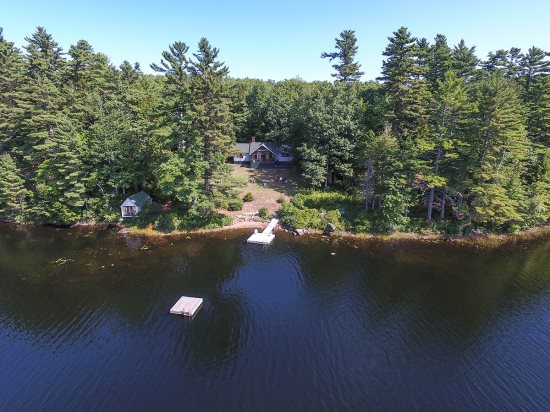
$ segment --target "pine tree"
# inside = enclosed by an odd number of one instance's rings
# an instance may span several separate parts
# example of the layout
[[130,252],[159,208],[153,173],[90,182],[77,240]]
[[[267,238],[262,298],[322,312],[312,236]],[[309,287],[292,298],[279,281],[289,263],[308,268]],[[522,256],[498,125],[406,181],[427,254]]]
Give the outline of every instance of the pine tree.
[[20,105],[23,111],[20,124],[21,130],[17,140],[17,152],[24,156],[25,160],[36,165],[42,162],[42,158],[34,158],[39,154],[34,150],[37,145],[41,145],[49,137],[53,137],[55,126],[59,120],[59,116],[64,104],[64,97],[62,93],[62,86],[61,75],[64,62],[61,54],[62,50],[44,28],[38,27],[35,33],[25,40],[29,43],[25,46],[27,65],[26,81],[23,87],[24,96],[20,101]]
[[523,72],[524,85],[527,93],[530,91],[530,87],[533,82],[538,76],[550,74],[550,61],[545,58],[549,55],[541,49],[534,46],[533,45],[523,57],[521,63],[520,62]]
[[339,81],[344,82],[358,81],[364,73],[359,70],[361,66],[358,62],[354,61],[358,50],[357,41],[354,30],[345,30],[340,33],[340,38],[335,38],[335,46],[336,52],[328,53],[326,52],[322,53],[321,58],[327,58],[331,61],[337,59],[339,60],[339,63],[332,66],[337,72],[331,75]]
[[0,216],[4,217],[13,218],[21,216],[25,211],[30,193],[24,186],[24,180],[13,158],[9,154],[5,154],[0,157]]
[[201,196],[200,186],[204,164],[200,148],[193,145],[189,137],[194,112],[191,106],[189,83],[189,60],[187,56],[188,46],[182,42],[176,42],[169,46],[169,50],[162,53],[161,65],[151,64],[151,69],[164,74],[163,101],[161,105],[161,124],[155,135],[159,147],[158,160],[154,168],[158,193],[161,198],[173,199],[186,206],[196,203]]
[[375,211],[380,214],[382,227],[378,229],[401,230],[408,221],[406,215],[411,197],[411,188],[406,169],[407,156],[400,148],[398,141],[393,134],[390,127],[386,127],[383,132],[378,135],[370,132],[358,147],[365,161],[364,179],[365,211]]
[[452,64],[452,69],[456,72],[458,76],[464,78],[468,80],[472,78],[476,71],[479,61],[475,54],[475,46],[470,48],[466,46],[464,40],[461,40],[458,45],[454,46],[451,56]]
[[113,68],[110,66],[108,57],[100,53],[95,53],[93,48],[86,40],[79,40],[76,45],[70,47],[68,53],[71,59],[67,63],[65,78],[71,82],[74,88],[80,91],[96,91],[104,94],[111,89],[109,82],[112,78],[114,73]]
[[435,38],[435,43],[430,49],[430,53],[428,65],[428,70],[427,77],[431,85],[432,90],[436,88],[438,81],[443,81],[447,72],[452,69],[452,63],[451,50],[447,43],[447,39],[444,35],[438,34]]
[[[312,187],[320,187],[323,183],[326,189],[335,176],[342,180],[344,184],[350,184],[354,176],[356,147],[364,132],[361,124],[363,107],[358,97],[358,91],[351,84],[336,84],[326,91],[319,91],[306,101],[302,117],[303,123],[302,130],[302,143],[298,149],[305,178]],[[319,172],[324,167],[324,173]]]
[[524,218],[526,195],[524,178],[525,174],[526,159],[530,150],[530,142],[526,140],[525,117],[524,108],[519,96],[519,91],[515,83],[505,78],[505,74],[498,70],[480,83],[479,91],[479,132],[472,144],[472,150],[474,185],[472,189],[472,202],[475,221],[496,227],[520,225]]
[[519,80],[524,87],[523,99],[528,109],[527,115],[528,117],[527,124],[528,134],[533,138],[548,146],[548,141],[550,126],[549,127],[550,114],[549,101],[550,97],[549,93],[550,61],[546,59],[547,55],[542,49],[532,46],[523,57],[521,63],[522,75]]
[[527,105],[529,109],[528,112],[528,132],[531,137],[541,143],[547,146],[550,146],[550,75],[546,75],[544,76],[538,76],[533,83],[529,91]]
[[383,80],[390,102],[391,109],[390,118],[393,133],[398,137],[402,146],[413,150],[412,141],[424,138],[427,131],[428,112],[427,114],[429,94],[425,77],[427,67],[418,64],[419,48],[415,40],[405,27],[401,27],[398,31],[394,32],[394,36],[389,38],[390,42],[383,53],[386,58],[383,64],[381,80]]
[[482,66],[483,70],[491,73],[498,70],[505,72],[508,65],[507,50],[500,49],[495,52],[489,52],[486,61],[482,62]]
[[524,57],[522,53],[520,48],[513,47],[507,52],[506,73],[507,77],[514,79],[519,78],[522,74],[522,64]]
[[431,114],[431,129],[430,138],[427,140],[423,156],[428,156],[428,163],[431,170],[422,177],[428,189],[427,221],[432,221],[433,204],[438,190],[440,198],[440,217],[444,218],[445,203],[447,196],[447,186],[461,179],[454,176],[458,173],[457,160],[464,149],[465,135],[470,132],[469,127],[470,120],[474,113],[474,106],[471,102],[464,85],[465,79],[457,76],[454,71],[447,71],[443,80],[437,80],[436,91],[433,96],[434,109]]
[[68,108],[67,112],[72,119],[78,121],[82,129],[87,129],[97,120],[96,111],[106,101],[113,99],[115,70],[110,64],[108,58],[104,54],[96,53],[90,44],[84,40],[79,40],[76,45],[71,46],[68,53],[70,59],[64,67],[62,75],[64,84],[63,89],[66,100],[65,104]]
[[50,222],[66,224],[81,220],[86,204],[86,188],[87,178],[85,169],[82,161],[84,149],[84,143],[83,136],[79,135],[74,126],[68,119],[63,119],[53,129],[52,133],[43,144],[38,147],[44,159],[38,167],[36,182],[37,197],[33,212],[40,218]]
[[536,162],[535,171],[532,177],[532,182],[529,188],[526,219],[529,225],[534,225],[543,223],[547,223],[550,218],[550,149],[546,148],[536,151]]
[[123,85],[123,89],[130,87],[138,80],[143,73],[142,72],[139,63],[135,62],[133,66],[129,61],[125,60],[119,67],[120,71],[119,73],[120,81]]
[[17,131],[17,120],[21,113],[18,102],[21,97],[21,87],[23,80],[24,71],[22,55],[12,42],[6,41],[2,34],[2,30],[0,27],[0,155],[2,152],[2,146],[10,146],[11,142]]
[[229,98],[225,81],[230,71],[225,64],[217,60],[219,52],[217,48],[212,47],[206,38],[201,38],[198,45],[198,52],[193,55],[195,59],[191,60],[188,67],[189,79],[189,99],[191,103],[187,115],[190,125],[187,135],[190,148],[189,152],[193,157],[198,169],[203,169],[196,175],[202,175],[204,182],[204,192],[207,196],[211,194],[211,181],[214,176],[224,175],[228,172],[226,161],[232,152],[235,140],[232,125],[232,116]]

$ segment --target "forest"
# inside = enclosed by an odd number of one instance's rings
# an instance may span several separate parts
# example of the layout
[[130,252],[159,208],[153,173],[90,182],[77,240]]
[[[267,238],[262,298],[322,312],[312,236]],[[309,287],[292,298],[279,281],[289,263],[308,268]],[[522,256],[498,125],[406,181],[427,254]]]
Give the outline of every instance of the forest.
[[139,64],[126,61],[118,67],[84,39],[64,50],[43,27],[38,27],[20,50],[0,32],[0,220],[64,225],[79,222],[118,222],[120,202],[129,194],[145,189],[157,203],[170,203],[177,221],[172,228],[183,229],[228,224],[227,219],[218,213],[236,193],[228,164],[236,141],[247,142],[252,138],[290,145],[305,189],[281,208],[281,218],[290,226],[314,226],[318,213],[326,213],[338,227],[358,232],[407,231],[425,228],[447,233],[467,233],[472,231],[511,232],[547,223],[550,217],[550,62],[548,53],[540,48],[497,50],[480,59],[473,45],[449,45],[445,35],[438,34],[433,41],[415,37],[403,26],[390,35],[385,51],[379,79],[363,82],[361,67],[378,63],[356,61],[359,41],[353,30],[344,30],[320,57],[333,72],[334,82],[306,82],[298,78],[278,81],[232,78],[219,50],[202,37],[195,48],[177,40],[150,65],[156,74],[144,74]]

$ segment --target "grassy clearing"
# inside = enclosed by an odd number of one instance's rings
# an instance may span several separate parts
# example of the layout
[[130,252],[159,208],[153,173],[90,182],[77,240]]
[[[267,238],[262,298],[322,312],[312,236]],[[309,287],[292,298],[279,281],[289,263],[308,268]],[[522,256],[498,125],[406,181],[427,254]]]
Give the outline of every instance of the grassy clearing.
[[277,213],[282,203],[288,202],[298,189],[298,175],[295,169],[282,169],[277,168],[253,170],[252,168],[236,165],[231,165],[232,169],[232,178],[245,183],[236,189],[236,195],[238,199],[243,200],[246,195],[246,199],[240,210],[227,210],[230,208],[220,209],[219,212],[234,219],[239,215],[254,214],[263,208],[267,209],[269,215],[273,215]]

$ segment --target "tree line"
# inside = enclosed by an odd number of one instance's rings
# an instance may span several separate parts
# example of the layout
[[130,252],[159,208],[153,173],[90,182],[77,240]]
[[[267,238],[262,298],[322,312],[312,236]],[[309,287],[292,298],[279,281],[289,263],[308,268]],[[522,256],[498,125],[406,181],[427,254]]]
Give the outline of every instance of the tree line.
[[8,220],[68,223],[86,220],[103,221],[116,219],[121,198],[143,188],[159,202],[170,202],[173,207],[201,222],[236,194],[227,163],[236,141],[267,140],[291,145],[305,186],[354,194],[362,199],[361,210],[352,211],[357,217],[390,229],[404,229],[412,219],[420,219],[428,225],[443,225],[462,231],[475,226],[496,230],[511,230],[545,223],[550,216],[550,64],[547,52],[534,46],[524,52],[516,48],[492,52],[482,61],[476,56],[475,48],[462,41],[451,47],[443,34],[431,41],[415,38],[402,26],[389,39],[379,80],[362,83],[361,64],[356,61],[357,41],[354,31],[345,29],[335,41],[335,51],[320,54],[333,63],[335,82],[306,82],[296,78],[279,82],[230,78],[228,67],[219,59],[219,51],[203,37],[192,53],[184,42],[174,42],[151,67],[158,75],[144,75],[139,65],[126,62],[117,67],[82,39],[65,52],[44,28],[38,27],[21,51],[0,32],[0,216]]

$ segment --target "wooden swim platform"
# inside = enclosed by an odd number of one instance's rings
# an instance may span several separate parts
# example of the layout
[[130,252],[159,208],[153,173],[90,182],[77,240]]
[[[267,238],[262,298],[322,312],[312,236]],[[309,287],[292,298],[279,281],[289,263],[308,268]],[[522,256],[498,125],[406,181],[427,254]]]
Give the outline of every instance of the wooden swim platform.
[[194,316],[196,312],[200,309],[203,303],[203,298],[190,297],[182,296],[175,304],[170,310],[170,313],[173,314],[181,315],[190,317]]
[[256,229],[254,232],[247,240],[248,243],[259,244],[267,245],[271,243],[275,237],[273,231],[279,222],[279,219],[272,219],[266,228],[260,234]]

